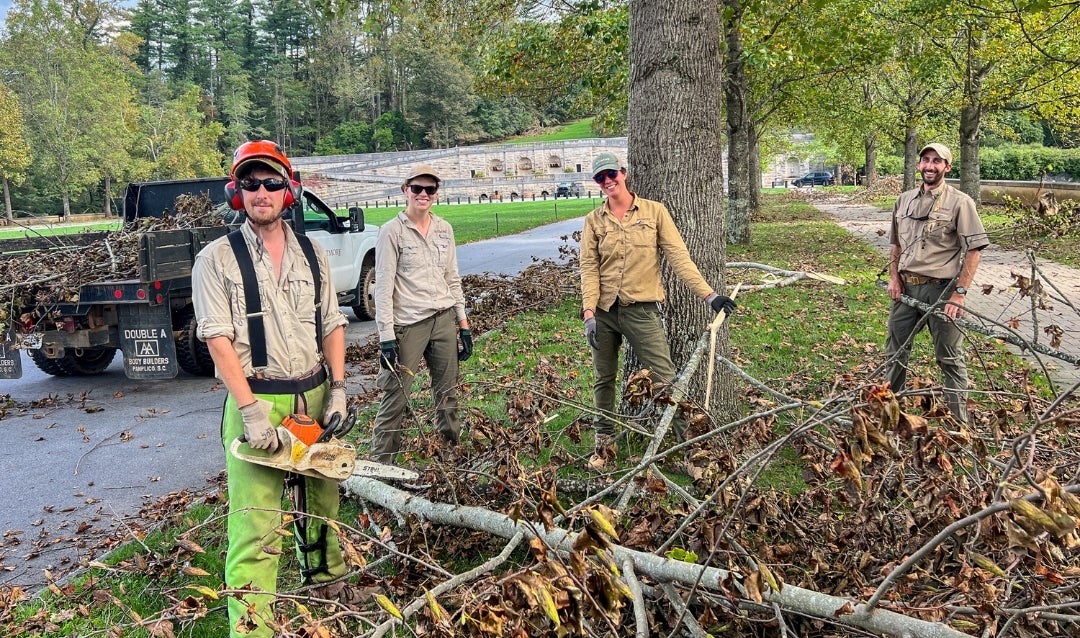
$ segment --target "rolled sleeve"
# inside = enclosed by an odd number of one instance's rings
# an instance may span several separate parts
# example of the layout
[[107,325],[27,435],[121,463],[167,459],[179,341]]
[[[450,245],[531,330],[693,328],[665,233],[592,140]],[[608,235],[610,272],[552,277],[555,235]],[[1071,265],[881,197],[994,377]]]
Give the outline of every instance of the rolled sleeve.
[[397,338],[394,329],[394,292],[398,261],[398,232],[401,225],[394,220],[380,227],[376,247],[374,298],[376,309],[376,323],[380,341],[391,341]]
[[234,321],[230,297],[227,290],[228,280],[220,274],[223,270],[214,251],[214,246],[208,246],[196,256],[192,269],[192,283],[193,305],[197,320],[197,337],[204,341],[216,337],[225,337],[232,341],[235,337]]

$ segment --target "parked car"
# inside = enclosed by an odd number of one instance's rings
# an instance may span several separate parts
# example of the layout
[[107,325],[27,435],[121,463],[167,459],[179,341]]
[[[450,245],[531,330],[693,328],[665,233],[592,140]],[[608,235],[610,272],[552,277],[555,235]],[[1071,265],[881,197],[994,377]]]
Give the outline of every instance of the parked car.
[[832,173],[825,171],[808,173],[802,177],[795,180],[793,183],[795,187],[814,186],[818,185],[825,186],[832,186],[834,182]]
[[571,182],[563,182],[558,185],[555,196],[556,199],[560,197],[568,198],[573,197],[581,197],[581,188]]

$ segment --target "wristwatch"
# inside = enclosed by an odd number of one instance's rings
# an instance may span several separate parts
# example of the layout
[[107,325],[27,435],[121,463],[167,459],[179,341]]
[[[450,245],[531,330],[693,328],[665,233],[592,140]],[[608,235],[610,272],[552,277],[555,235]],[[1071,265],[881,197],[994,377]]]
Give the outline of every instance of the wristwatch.
[[346,380],[334,380],[336,381],[331,381],[330,385],[330,389],[347,389]]
[[965,287],[959,286],[958,285],[955,289],[955,293],[964,296],[966,295],[968,291]]

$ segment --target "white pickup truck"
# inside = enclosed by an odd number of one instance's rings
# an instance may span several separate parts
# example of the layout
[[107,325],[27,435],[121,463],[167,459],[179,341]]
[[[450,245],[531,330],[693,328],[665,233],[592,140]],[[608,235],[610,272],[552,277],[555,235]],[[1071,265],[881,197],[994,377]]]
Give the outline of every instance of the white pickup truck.
[[[127,377],[140,379],[173,378],[180,368],[193,375],[211,376],[215,369],[205,344],[196,338],[190,274],[195,255],[208,243],[236,227],[226,225],[142,232],[139,238],[139,277],[134,279],[100,281],[81,286],[76,300],[21,308],[12,315],[19,318],[7,333],[0,336],[0,379],[22,377],[20,350],[25,350],[38,369],[55,376],[80,376],[101,373],[112,363],[118,350],[122,351]],[[314,239],[327,251],[339,304],[350,307],[359,320],[374,319],[374,270],[377,227],[365,224],[362,209],[351,209],[347,218],[340,217],[312,192],[304,190],[301,200],[285,213],[296,231]],[[124,202],[125,221],[132,222],[140,217],[159,217],[173,208],[179,194],[205,194],[215,203],[228,224],[238,224],[243,218],[224,203],[226,178],[136,183],[129,185]],[[19,251],[51,248],[44,244],[39,248],[19,245]],[[5,253],[0,243],[0,259]]]

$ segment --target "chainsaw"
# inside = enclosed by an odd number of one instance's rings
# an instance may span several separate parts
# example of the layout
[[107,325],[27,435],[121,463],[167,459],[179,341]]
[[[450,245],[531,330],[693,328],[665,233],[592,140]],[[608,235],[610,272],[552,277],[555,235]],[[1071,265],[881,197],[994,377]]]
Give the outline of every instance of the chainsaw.
[[326,479],[340,482],[352,476],[357,476],[408,481],[417,479],[419,475],[410,470],[366,460],[357,460],[355,447],[339,438],[349,432],[354,427],[358,411],[353,406],[345,416],[335,415],[323,428],[307,415],[297,414],[286,417],[276,431],[279,442],[278,448],[273,453],[255,449],[247,445],[245,436],[240,436],[231,443],[230,452],[235,458],[245,461],[315,478]]

